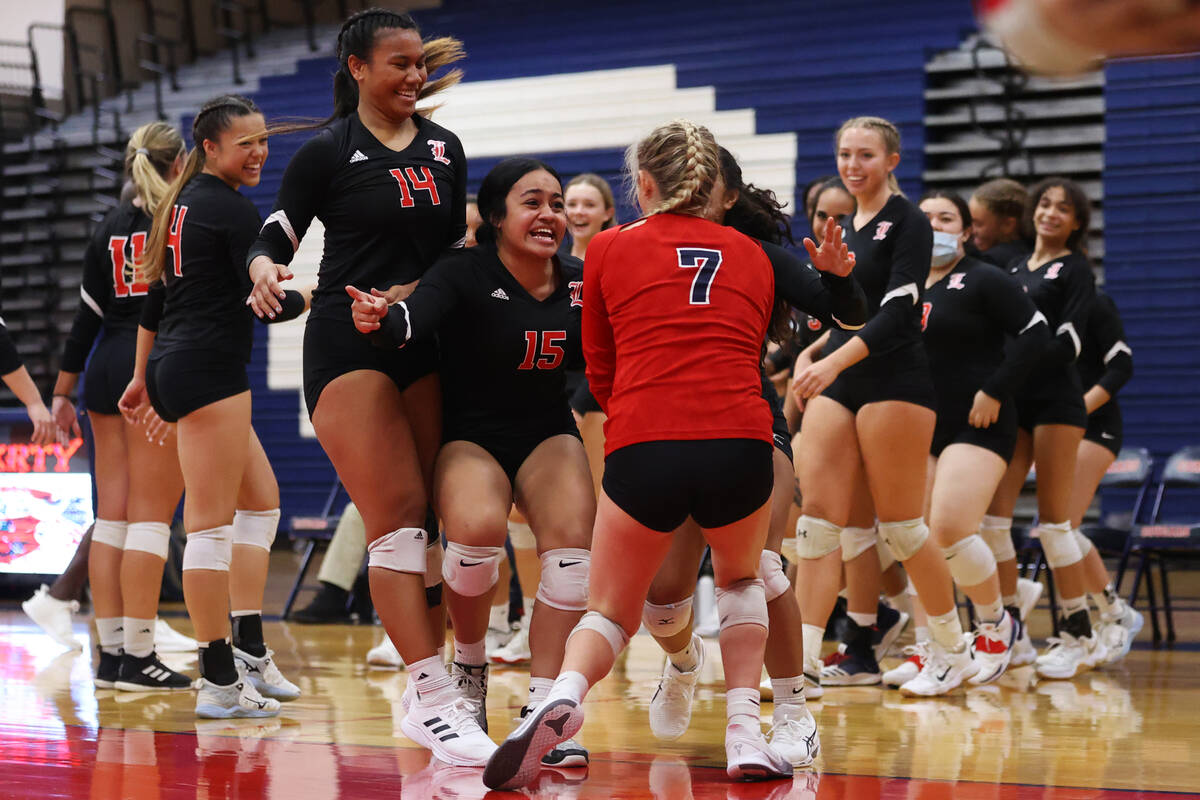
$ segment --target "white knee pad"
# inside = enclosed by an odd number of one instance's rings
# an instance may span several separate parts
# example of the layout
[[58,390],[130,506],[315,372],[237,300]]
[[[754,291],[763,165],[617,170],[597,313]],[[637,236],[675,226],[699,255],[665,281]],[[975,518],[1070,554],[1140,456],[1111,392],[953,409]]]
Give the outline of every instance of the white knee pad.
[[877,538],[876,545],[877,552],[880,563],[881,573],[887,570],[896,563],[896,559],[891,550],[885,542]]
[[643,624],[652,635],[661,638],[668,638],[686,629],[692,618],[693,597],[690,596],[676,603],[662,605],[645,602],[643,613]]
[[783,558],[794,564],[798,560],[797,549],[797,537],[793,536],[782,539],[780,551]]
[[369,567],[379,567],[393,571],[417,574],[424,574],[426,566],[426,546],[428,539],[428,533],[422,528],[401,528],[379,537],[367,545]]
[[127,533],[127,522],[96,519],[94,523],[92,534],[92,541],[110,546],[120,550],[124,550]]
[[[1078,528],[1074,528],[1072,532],[1080,549],[1081,557],[1085,558],[1093,548],[1093,544],[1089,538]],[[128,540],[126,546],[128,550]]]
[[837,549],[841,545],[840,536],[841,528],[827,521],[805,515],[799,518],[796,528],[796,553],[799,559],[817,559],[827,555]]
[[979,533],[992,551],[997,562],[1004,562],[1017,559],[1011,533],[1012,520],[1008,518],[985,516]]
[[540,558],[541,566],[541,576],[535,598],[548,606],[565,611],[585,611],[588,603],[588,585],[590,565],[590,551],[579,548],[558,548],[546,551]]
[[598,612],[590,611],[583,615],[578,624],[574,627],[569,635],[568,639],[583,630],[590,630],[599,634],[604,637],[612,649],[614,658],[620,655],[629,642],[629,636],[621,627]]
[[716,589],[716,602],[722,630],[736,625],[747,624],[761,625],[764,629],[768,627],[768,616],[766,604],[764,581],[756,578],[736,582],[728,587]]
[[768,550],[764,550],[760,557],[759,572],[758,576],[764,584],[765,600],[769,603],[790,591],[792,587],[783,570],[781,554]]
[[232,557],[233,535],[233,525],[225,525],[216,528],[188,533],[182,563],[182,570],[201,569],[228,572]]
[[275,538],[281,515],[280,508],[263,511],[236,510],[233,525],[233,544],[238,545],[246,545],[258,547],[269,552]]
[[929,537],[929,531],[924,519],[919,518],[911,520],[894,522],[880,522],[878,528],[880,536],[898,560],[902,562],[907,561],[917,554]]
[[840,535],[843,562],[849,562],[877,544],[878,536],[876,528],[873,526],[869,528],[851,527],[842,528]]
[[168,556],[169,550],[169,542],[171,531],[168,524],[160,522],[138,522],[128,524],[124,550],[129,551],[137,551],[149,553],[165,560]]
[[950,573],[957,584],[963,587],[979,585],[996,572],[996,560],[991,550],[979,534],[972,534],[944,549],[944,553]]
[[1047,564],[1054,569],[1070,566],[1082,560],[1083,556],[1078,543],[1073,535],[1070,522],[1044,523],[1038,525],[1037,530]]
[[504,547],[480,546],[469,546],[450,541],[447,547],[442,569],[442,577],[446,585],[457,594],[466,597],[475,597],[487,593],[498,581],[499,565],[505,554]]
[[444,551],[440,539],[434,539],[427,544],[426,552],[425,587],[429,589],[442,583],[443,579]]

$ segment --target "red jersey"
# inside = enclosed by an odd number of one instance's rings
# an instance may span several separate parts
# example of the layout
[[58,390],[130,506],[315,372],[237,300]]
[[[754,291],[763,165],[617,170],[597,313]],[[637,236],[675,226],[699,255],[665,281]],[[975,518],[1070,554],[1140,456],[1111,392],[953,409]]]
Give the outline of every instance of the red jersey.
[[589,387],[605,414],[606,455],[624,446],[647,441],[746,438],[771,442],[772,413],[761,394],[760,355],[774,299],[774,274],[768,258],[758,243],[730,228],[697,217],[663,213],[600,233],[590,242],[585,261],[583,293],[583,343]]

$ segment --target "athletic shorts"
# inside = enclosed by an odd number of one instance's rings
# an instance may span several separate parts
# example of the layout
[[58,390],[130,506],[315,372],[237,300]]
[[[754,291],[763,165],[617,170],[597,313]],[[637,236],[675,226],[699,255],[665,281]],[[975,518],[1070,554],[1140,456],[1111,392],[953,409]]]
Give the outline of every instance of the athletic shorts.
[[772,492],[774,480],[772,446],[765,441],[746,439],[653,441],[633,444],[614,451],[606,457],[602,486],[609,498],[643,526],[664,533],[673,531],[691,516],[703,529],[719,528],[744,519],[767,502]]
[[174,423],[183,417],[205,406],[249,390],[250,386],[245,364],[235,356],[203,350],[173,352],[156,357],[152,354],[147,366],[146,381],[148,394],[153,408],[165,422]]
[[118,402],[132,377],[136,352],[136,331],[118,331],[114,333],[106,332],[97,345],[88,363],[84,377],[82,394],[83,406],[88,411],[99,414],[119,415]]
[[936,400],[927,358],[920,344],[913,344],[878,356],[871,356],[843,371],[822,394],[826,397],[836,401],[856,414],[865,404],[887,401],[907,402],[936,411]]
[[787,457],[789,461],[794,463],[790,431],[783,411],[783,400],[779,395],[765,371],[761,375],[762,389],[762,395],[771,408],[773,416],[772,432],[774,446]]
[[1041,425],[1067,425],[1082,428],[1087,428],[1087,415],[1078,374],[1073,366],[1043,373],[1029,378],[1016,394],[1016,404],[1019,428],[1029,432]]
[[[996,453],[1007,463],[1012,459],[1018,432],[1016,407],[1010,398],[1002,403],[997,421],[987,428],[977,428],[970,425],[968,419],[971,405],[947,403],[944,399],[939,402],[939,411],[930,452],[935,457],[939,457],[945,448],[953,444],[966,444],[975,445]],[[944,406],[950,409],[945,412],[940,410]]]
[[310,418],[314,411],[321,393],[328,384],[341,375],[358,370],[372,370],[381,372],[390,377],[399,390],[403,391],[418,380],[437,371],[438,357],[436,342],[431,339],[410,342],[403,348],[376,345],[369,337],[359,333],[349,320],[310,317],[306,325],[303,348],[303,376],[305,400]]
[[1123,444],[1123,420],[1119,405],[1113,399],[1088,416],[1088,424],[1085,432],[1084,439],[1098,444],[1110,450],[1117,457]]
[[582,440],[570,411],[565,408],[562,417],[553,423],[534,426],[517,424],[501,430],[494,429],[489,431],[471,430],[455,424],[453,420],[447,420],[443,437],[444,442],[463,441],[474,443],[489,453],[502,468],[511,484],[515,484],[517,472],[531,454],[541,443],[554,436],[566,434]]

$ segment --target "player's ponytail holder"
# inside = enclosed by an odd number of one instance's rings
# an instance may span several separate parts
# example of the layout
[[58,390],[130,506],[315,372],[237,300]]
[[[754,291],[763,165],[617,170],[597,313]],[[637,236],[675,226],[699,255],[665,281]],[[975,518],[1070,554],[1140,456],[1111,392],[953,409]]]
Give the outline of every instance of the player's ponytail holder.
[[150,155],[150,151],[146,148],[137,148],[135,151],[135,155],[139,154],[147,156],[149,159]]

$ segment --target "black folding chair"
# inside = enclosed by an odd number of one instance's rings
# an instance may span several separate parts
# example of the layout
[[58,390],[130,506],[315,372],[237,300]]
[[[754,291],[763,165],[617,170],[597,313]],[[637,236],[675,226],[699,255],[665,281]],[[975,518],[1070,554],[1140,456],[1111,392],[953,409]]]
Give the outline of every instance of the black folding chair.
[[328,543],[332,538],[341,516],[340,511],[334,513],[334,507],[344,490],[340,479],[336,477],[318,516],[291,517],[288,537],[294,542],[303,542],[304,547],[299,568],[287,598],[282,615],[285,621],[289,616],[298,593],[305,589],[313,589],[318,587],[305,585],[304,580],[313,559],[317,545],[321,542]]
[[1108,513],[1099,523],[1084,524],[1081,529],[1103,556],[1118,559],[1114,585],[1118,593],[1132,552],[1134,526],[1144,522],[1142,515],[1152,482],[1154,461],[1146,448],[1127,447],[1122,449],[1101,480],[1099,487],[1100,492],[1113,489],[1136,489],[1136,494],[1132,506],[1128,511]]

